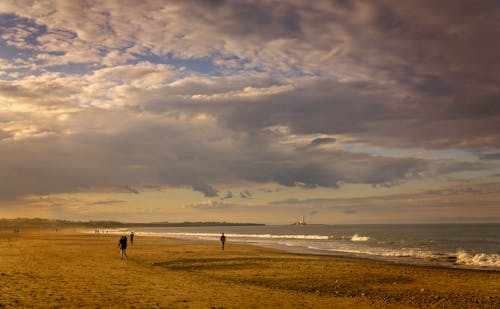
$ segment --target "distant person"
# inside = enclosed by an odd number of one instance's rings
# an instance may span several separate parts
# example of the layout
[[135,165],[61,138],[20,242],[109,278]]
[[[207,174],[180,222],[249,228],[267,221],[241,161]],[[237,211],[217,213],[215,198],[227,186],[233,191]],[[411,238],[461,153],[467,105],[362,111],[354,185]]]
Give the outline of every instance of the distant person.
[[132,231],[130,234],[130,242],[132,246],[133,244],[134,236],[134,232]]
[[125,258],[126,260],[127,256],[126,254],[127,242],[127,238],[126,236],[122,236],[119,241],[118,248],[120,249],[121,255],[121,259]]
[[223,232],[220,238],[221,244],[221,249],[224,250],[224,249],[226,238]]

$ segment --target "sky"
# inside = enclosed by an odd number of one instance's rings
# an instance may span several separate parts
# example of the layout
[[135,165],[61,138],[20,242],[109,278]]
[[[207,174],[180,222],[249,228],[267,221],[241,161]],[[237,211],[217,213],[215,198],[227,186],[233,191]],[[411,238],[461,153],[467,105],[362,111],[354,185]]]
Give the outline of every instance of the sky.
[[1,0],[0,11],[0,218],[28,217],[75,220],[113,220],[132,222],[226,221],[286,224],[298,221],[303,214],[308,223],[337,224],[366,223],[429,223],[500,222],[500,2],[492,0],[392,1],[297,1],[192,0],[179,1],[85,0],[65,1]]

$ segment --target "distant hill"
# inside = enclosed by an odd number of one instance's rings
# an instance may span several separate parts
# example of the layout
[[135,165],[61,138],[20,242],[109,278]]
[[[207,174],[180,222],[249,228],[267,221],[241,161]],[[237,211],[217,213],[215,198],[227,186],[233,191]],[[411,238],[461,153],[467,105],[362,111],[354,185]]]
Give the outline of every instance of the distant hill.
[[201,226],[262,226],[265,224],[249,223],[212,222],[163,222],[141,223],[126,223],[115,221],[75,221],[51,219],[33,218],[18,218],[16,219],[0,219],[0,228],[65,228],[78,227],[101,228],[115,228],[138,227],[178,227]]

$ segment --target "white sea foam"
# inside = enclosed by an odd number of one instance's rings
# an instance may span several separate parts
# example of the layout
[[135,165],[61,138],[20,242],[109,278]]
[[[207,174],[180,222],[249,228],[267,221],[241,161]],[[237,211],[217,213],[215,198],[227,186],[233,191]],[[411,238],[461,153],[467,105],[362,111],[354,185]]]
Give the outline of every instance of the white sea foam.
[[351,237],[351,241],[360,241],[362,242],[370,240],[370,237],[366,236],[360,236],[357,234],[356,234]]
[[[328,240],[330,236],[318,235],[297,235],[289,234],[291,235],[271,234],[247,234],[229,233],[225,233],[226,237],[236,238],[253,239],[296,239],[319,240]],[[189,238],[208,239],[212,239],[220,237],[220,233],[208,233],[192,232],[194,233],[186,232],[162,232],[158,233],[152,232],[138,232],[137,235],[146,236],[154,236]]]
[[375,247],[365,247],[367,246],[360,247],[340,246],[333,248],[323,248],[316,246],[311,246],[308,248],[315,250],[324,250],[356,254],[372,256],[387,257],[392,257],[397,258],[401,257],[423,259],[435,259],[441,257],[434,253],[430,251],[413,248],[407,248],[395,249]]
[[457,252],[457,259],[456,263],[459,264],[476,266],[487,267],[495,267],[500,268],[500,254],[473,253],[469,253],[465,251],[461,250],[461,251]]

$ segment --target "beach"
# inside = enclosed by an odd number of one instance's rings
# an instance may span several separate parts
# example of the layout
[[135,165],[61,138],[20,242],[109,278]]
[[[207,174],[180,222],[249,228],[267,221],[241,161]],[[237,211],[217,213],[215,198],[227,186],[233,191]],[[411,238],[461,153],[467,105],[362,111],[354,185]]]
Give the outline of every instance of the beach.
[[459,269],[391,264],[386,262],[340,257],[292,254],[273,249],[234,244],[228,239],[225,250],[221,251],[219,243],[199,243],[176,239],[136,236],[134,244],[127,247],[128,259],[121,259],[118,247],[119,235],[83,234],[73,231],[22,231],[18,237],[9,230],[0,233],[0,278],[1,282],[0,307],[60,307],[193,308],[416,308],[426,307],[447,308],[500,308],[500,272],[494,271]]

